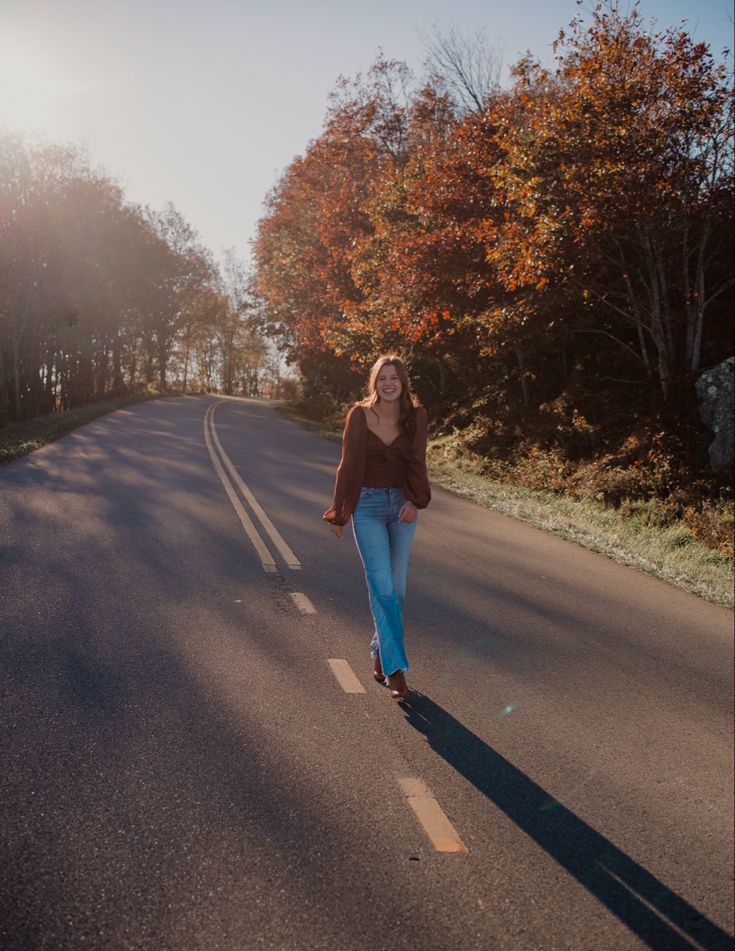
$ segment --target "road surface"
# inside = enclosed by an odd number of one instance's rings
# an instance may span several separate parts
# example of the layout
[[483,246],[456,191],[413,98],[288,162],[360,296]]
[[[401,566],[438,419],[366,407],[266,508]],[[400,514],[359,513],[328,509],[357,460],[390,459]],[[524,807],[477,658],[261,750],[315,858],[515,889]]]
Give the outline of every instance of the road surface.
[[182,396],[144,403],[111,414],[0,470],[0,943],[6,951],[284,949],[657,949],[732,948],[732,613],[603,557],[437,489],[431,506],[420,515],[405,611],[413,700],[399,705],[372,679],[367,646],[372,632],[361,566],[350,535],[338,542],[320,519],[330,499],[339,448],[288,422],[264,401]]

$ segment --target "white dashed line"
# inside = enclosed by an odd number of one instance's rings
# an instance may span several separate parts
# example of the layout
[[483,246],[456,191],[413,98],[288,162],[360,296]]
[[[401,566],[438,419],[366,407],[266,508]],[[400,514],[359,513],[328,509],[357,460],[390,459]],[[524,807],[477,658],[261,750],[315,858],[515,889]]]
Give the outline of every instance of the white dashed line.
[[346,693],[357,694],[363,694],[366,692],[354,673],[346,660],[342,659],[329,659],[328,663],[335,677],[340,685]]
[[413,810],[419,822],[429,838],[436,851],[450,853],[467,853],[467,849],[449,820],[437,801],[423,781],[417,778],[401,778],[399,784],[409,805]]

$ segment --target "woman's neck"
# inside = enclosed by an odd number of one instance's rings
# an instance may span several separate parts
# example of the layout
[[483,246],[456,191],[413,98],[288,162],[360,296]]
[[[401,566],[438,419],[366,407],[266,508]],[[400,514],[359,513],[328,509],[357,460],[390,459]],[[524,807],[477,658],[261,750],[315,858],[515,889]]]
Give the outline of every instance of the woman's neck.
[[398,400],[392,401],[388,403],[378,400],[374,405],[374,409],[378,414],[381,419],[387,422],[397,422],[400,416],[400,405]]

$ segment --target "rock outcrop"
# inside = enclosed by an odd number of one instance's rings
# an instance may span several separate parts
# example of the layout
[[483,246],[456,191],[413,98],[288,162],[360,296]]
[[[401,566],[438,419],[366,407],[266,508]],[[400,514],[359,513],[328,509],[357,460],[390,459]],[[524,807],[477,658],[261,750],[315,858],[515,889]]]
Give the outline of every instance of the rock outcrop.
[[731,357],[716,366],[703,372],[696,381],[695,388],[700,401],[700,416],[705,425],[713,432],[714,438],[708,448],[710,466],[714,471],[723,472],[732,469],[734,461],[734,442],[735,420],[734,404],[735,388],[735,357]]

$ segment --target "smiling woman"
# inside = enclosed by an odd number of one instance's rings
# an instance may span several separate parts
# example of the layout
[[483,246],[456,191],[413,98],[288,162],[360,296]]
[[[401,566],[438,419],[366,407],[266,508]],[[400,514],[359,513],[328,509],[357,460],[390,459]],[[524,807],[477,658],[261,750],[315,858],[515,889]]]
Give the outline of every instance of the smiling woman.
[[364,566],[374,627],[371,649],[375,680],[388,683],[395,700],[406,700],[410,692],[405,678],[408,662],[404,646],[403,612],[408,566],[418,510],[428,506],[431,495],[426,469],[427,418],[425,410],[411,396],[408,375],[401,359],[392,353],[377,359],[370,374],[368,399],[354,405],[347,416],[343,438],[342,455],[337,473],[332,507],[323,515],[337,538],[342,539],[345,525],[351,521],[358,550]]
[[20,131],[41,131],[54,134],[54,130],[67,107],[87,91],[88,84],[72,77],[43,49],[11,34],[3,33],[0,37],[0,86],[3,90],[3,95],[0,99],[0,125]]

